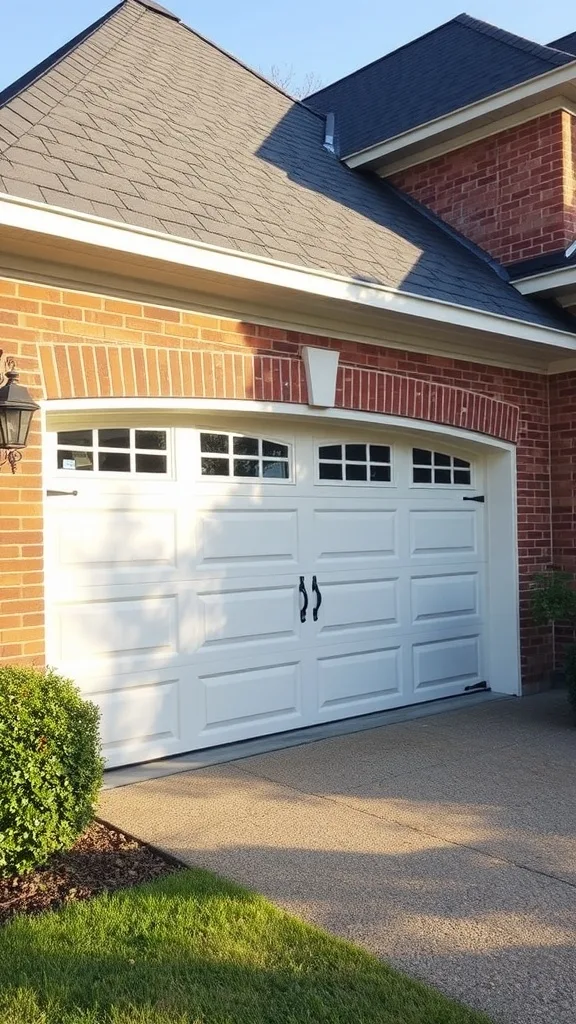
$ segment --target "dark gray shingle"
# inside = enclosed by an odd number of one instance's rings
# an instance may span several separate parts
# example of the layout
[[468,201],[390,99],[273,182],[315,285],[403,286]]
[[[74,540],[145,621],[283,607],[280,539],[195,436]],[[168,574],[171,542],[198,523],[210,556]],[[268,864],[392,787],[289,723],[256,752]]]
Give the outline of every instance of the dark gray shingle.
[[566,35],[547,44],[550,47],[567,53],[576,56],[576,32],[574,32]]
[[343,156],[362,150],[443,115],[571,62],[575,58],[554,48],[537,44],[463,14],[308,97],[305,101],[312,109],[325,113],[335,113],[337,139]]

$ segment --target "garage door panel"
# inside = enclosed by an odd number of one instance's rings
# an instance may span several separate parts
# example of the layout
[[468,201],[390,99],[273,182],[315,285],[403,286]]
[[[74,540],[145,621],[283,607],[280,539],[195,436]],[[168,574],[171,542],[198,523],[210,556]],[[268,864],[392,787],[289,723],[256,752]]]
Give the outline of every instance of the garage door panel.
[[413,576],[410,581],[411,601],[411,622],[413,627],[426,629],[433,628],[449,629],[451,624],[459,624],[464,620],[476,619],[480,614],[480,575],[476,567],[462,571],[453,570],[449,572]]
[[239,578],[234,586],[225,586],[218,581],[199,584],[197,592],[198,610],[198,651],[201,656],[209,651],[215,651],[219,657],[240,646],[241,651],[247,647],[275,642],[298,641],[300,632],[298,579],[297,575],[282,581],[266,579],[256,586],[253,579],[245,580]]
[[334,719],[363,714],[397,703],[403,687],[402,654],[400,644],[372,647],[351,649],[343,645],[318,658],[317,669],[318,720]]
[[439,509],[435,508],[413,509],[409,512],[409,534],[410,556],[413,561],[455,561],[463,559],[470,560],[481,556],[479,540],[478,521],[478,509],[462,508]]
[[[401,582],[397,576],[372,576],[348,574],[339,574],[336,578],[332,576],[317,576],[323,602],[319,608],[316,642],[322,644],[332,644],[364,638],[368,635],[385,634],[400,626],[400,592]],[[311,601],[316,604],[316,596],[311,594]]]
[[94,680],[85,679],[83,689],[85,696],[98,704],[101,710],[101,727],[102,751],[110,767],[146,758],[157,758],[177,753],[182,747],[182,736],[181,729],[183,722],[181,691],[185,684],[179,672],[157,673],[144,672],[131,672],[129,676],[111,675]]
[[118,508],[104,509],[84,509],[79,517],[76,511],[68,510],[59,519],[56,539],[58,562],[63,568],[73,568],[91,571],[98,569],[117,571],[123,568],[170,566],[175,566],[177,558],[176,535],[176,515],[174,510],[165,510]]
[[296,571],[299,561],[299,511],[297,507],[231,507],[218,508],[201,508],[196,509],[197,521],[197,545],[196,564],[197,572],[204,576],[215,576],[246,575],[250,573],[264,574],[270,572],[283,572]]
[[413,645],[414,691],[435,691],[447,686],[457,685],[461,690],[464,685],[473,684],[481,680],[481,654],[480,635],[473,634],[466,636],[456,636],[439,639],[435,637]]
[[149,495],[125,495],[121,497],[97,493],[93,485],[85,488],[77,498],[57,498],[58,508],[51,506],[49,511],[58,513],[47,518],[47,570],[58,575],[59,587],[75,591],[76,587],[145,581],[172,580],[177,577],[180,545],[178,515],[176,507],[166,507],[167,500]]
[[132,592],[122,596],[117,593],[105,595],[98,591],[90,595],[85,594],[72,603],[61,603],[54,609],[56,646],[55,652],[58,664],[79,666],[97,663],[136,666],[151,659],[172,659],[179,651],[178,597],[176,593],[139,595]]
[[263,665],[259,662],[231,672],[229,662],[219,670],[201,671],[198,677],[198,695],[201,714],[199,741],[202,746],[231,741],[242,738],[296,728],[304,722],[302,702],[302,667],[300,659],[288,658]]
[[345,571],[355,566],[372,568],[378,565],[388,565],[398,558],[398,512],[394,509],[385,509],[381,507],[363,508],[359,502],[352,506],[344,505],[338,508],[338,502],[334,500],[332,508],[315,508],[313,514],[313,561],[320,568],[330,572],[341,566]]

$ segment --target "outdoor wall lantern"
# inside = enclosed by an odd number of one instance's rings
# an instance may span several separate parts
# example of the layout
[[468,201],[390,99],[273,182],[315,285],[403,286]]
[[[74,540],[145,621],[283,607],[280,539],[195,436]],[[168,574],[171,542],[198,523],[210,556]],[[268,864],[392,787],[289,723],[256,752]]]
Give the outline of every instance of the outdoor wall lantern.
[[5,358],[2,366],[2,352],[0,349],[0,466],[6,462],[10,465],[13,474],[17,464],[22,458],[22,449],[26,447],[33,415],[39,408],[32,398],[27,389],[18,383],[19,374],[15,369],[14,359],[10,357]]

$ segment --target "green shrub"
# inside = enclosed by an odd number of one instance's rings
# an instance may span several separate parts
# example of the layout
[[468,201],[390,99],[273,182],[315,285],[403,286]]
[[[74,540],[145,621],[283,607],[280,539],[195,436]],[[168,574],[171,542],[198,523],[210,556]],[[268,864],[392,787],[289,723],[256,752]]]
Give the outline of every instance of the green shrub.
[[103,764],[98,733],[99,713],[95,705],[84,700],[73,683],[51,671],[22,666],[0,666],[0,877],[23,873],[46,861],[56,851],[69,849],[91,820],[102,777]]
[[576,618],[576,592],[573,586],[573,574],[555,568],[551,568],[547,571],[535,574],[532,579],[531,594],[531,607],[533,617],[537,625],[546,625],[554,623],[571,622]]

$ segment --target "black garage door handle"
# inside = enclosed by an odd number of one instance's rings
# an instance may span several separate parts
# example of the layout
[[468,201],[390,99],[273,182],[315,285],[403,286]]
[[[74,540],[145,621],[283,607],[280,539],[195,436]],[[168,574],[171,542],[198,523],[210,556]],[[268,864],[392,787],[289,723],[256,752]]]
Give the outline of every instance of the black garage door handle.
[[313,610],[313,620],[316,621],[318,620],[318,613],[322,603],[322,595],[317,582],[317,578],[314,574],[312,581],[312,592],[317,594],[317,602]]
[[305,582],[305,576],[300,576],[299,592],[304,596],[304,604],[300,611],[300,618],[302,624],[306,621],[306,615],[309,601],[308,596],[306,589]]

